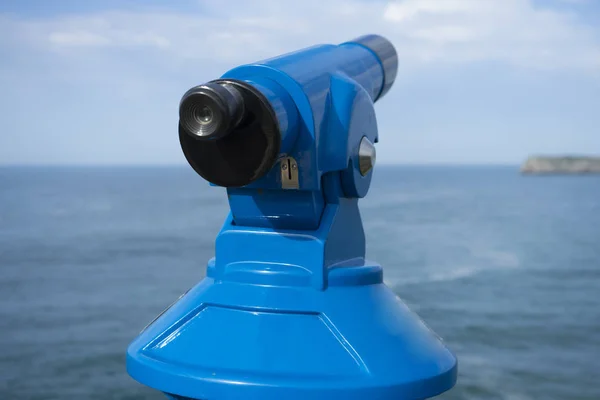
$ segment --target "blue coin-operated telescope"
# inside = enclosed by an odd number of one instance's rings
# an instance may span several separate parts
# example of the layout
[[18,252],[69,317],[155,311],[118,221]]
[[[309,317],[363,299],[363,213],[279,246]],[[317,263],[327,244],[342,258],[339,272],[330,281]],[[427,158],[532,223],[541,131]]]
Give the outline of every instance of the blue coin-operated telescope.
[[226,187],[231,211],[216,240],[215,257],[208,262],[206,277],[152,323],[128,346],[127,369],[131,377],[176,399],[282,399],[288,400],[325,399],[426,399],[450,389],[456,382],[457,360],[425,324],[405,306],[383,282],[382,266],[365,259],[365,237],[357,202],[367,194],[373,172],[378,134],[373,104],[390,90],[397,72],[397,53],[389,41],[371,34],[340,45],[321,45],[230,70],[217,80],[190,89],[180,102],[179,138],[185,157],[196,172],[214,185]]

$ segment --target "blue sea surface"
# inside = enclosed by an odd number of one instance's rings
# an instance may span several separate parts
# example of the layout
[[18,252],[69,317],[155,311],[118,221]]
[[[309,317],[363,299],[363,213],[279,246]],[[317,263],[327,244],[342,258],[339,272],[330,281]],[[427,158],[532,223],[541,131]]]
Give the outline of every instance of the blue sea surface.
[[[516,167],[377,167],[369,196],[360,203],[368,241],[368,256],[383,265],[386,283],[441,336],[459,359],[459,384],[439,399],[502,399],[507,400],[600,399],[600,176],[520,176]],[[188,167],[0,167],[0,400],[25,399],[163,399],[162,395],[131,380],[125,372],[125,351],[128,344],[153,317],[203,277],[206,261],[213,256],[214,239],[228,211],[224,189],[209,186]]]

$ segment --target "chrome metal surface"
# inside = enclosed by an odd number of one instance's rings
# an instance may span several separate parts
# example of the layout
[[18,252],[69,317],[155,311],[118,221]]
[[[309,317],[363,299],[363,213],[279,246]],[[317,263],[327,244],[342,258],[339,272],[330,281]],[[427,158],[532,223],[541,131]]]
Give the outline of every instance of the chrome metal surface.
[[359,150],[359,170],[364,177],[374,166],[376,161],[376,150],[374,145],[367,137],[363,137],[360,143]]

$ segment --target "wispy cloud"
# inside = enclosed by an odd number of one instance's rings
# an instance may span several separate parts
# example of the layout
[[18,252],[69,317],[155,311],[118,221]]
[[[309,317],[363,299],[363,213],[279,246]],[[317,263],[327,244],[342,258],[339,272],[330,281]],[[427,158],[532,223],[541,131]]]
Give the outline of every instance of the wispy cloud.
[[535,6],[532,1],[521,0],[487,1],[475,0],[407,0],[391,3],[385,8],[384,19],[395,23],[392,29],[400,40],[409,41],[412,48],[417,48],[414,53],[404,53],[408,57],[439,62],[466,62],[484,60],[499,61],[523,67],[549,69],[573,68],[593,71],[600,66],[600,42],[597,27],[587,26],[573,12]]
[[33,46],[46,44],[49,49],[99,48],[136,46],[158,49],[173,57],[221,62],[241,62],[277,54],[315,43],[344,41],[364,32],[377,32],[388,36],[397,45],[404,65],[440,62],[462,63],[480,60],[492,60],[530,68],[565,68],[592,69],[600,67],[600,41],[597,27],[586,26],[572,12],[535,6],[530,0],[409,0],[390,2],[371,2],[351,0],[334,0],[326,2],[315,0],[290,3],[271,0],[259,0],[250,4],[238,3],[236,7],[228,6],[228,13],[221,12],[224,5],[213,1],[207,3],[195,14],[150,10],[139,12],[104,12],[87,15],[70,15],[31,20],[4,17],[19,40],[24,40]]
[[107,46],[154,46],[160,48],[167,48],[170,44],[169,40],[162,36],[151,33],[144,33],[122,32],[116,35],[112,34],[104,36],[100,34],[87,31],[67,31],[69,32],[53,31],[48,36],[48,42],[53,45],[64,47],[78,47],[82,46],[86,47]]

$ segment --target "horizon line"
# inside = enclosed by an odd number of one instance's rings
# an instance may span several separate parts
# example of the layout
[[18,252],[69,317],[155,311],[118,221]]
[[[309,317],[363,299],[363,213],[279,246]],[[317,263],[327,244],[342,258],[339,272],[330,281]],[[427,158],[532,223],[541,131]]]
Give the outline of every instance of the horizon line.
[[[4,164],[0,163],[0,168],[38,168],[42,167],[47,168],[64,168],[68,167],[77,168],[145,168],[168,167],[184,167],[189,168],[189,164],[179,163],[133,163],[129,164],[125,163],[47,163],[34,164],[24,163],[8,163]],[[422,167],[433,166],[450,167],[473,166],[478,166],[519,167],[522,163],[506,162],[413,162],[391,163],[381,162],[376,164],[376,167],[391,167],[414,166]]]

